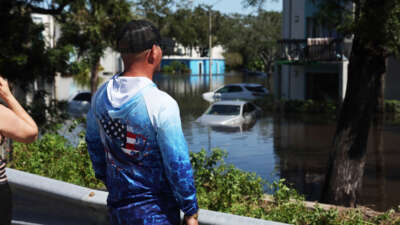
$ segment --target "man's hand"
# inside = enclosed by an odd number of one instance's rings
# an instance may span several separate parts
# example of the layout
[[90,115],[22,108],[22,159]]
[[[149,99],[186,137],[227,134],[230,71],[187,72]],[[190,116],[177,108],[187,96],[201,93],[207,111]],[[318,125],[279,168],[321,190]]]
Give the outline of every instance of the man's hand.
[[198,213],[193,214],[195,215],[189,216],[184,215],[186,216],[184,216],[185,224],[188,225],[198,225]]
[[0,98],[6,101],[11,97],[12,97],[11,91],[10,91],[8,83],[5,79],[0,76]]

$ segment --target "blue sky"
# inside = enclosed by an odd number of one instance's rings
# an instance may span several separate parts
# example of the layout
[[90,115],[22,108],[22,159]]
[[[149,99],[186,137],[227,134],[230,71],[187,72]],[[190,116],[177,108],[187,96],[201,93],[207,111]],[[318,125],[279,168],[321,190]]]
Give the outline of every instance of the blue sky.
[[[248,14],[254,12],[255,8],[247,8],[247,9],[242,6],[242,0],[193,0],[194,5],[203,4],[207,4],[207,5],[216,3],[213,7],[214,10],[218,10],[222,12],[223,13],[235,13]],[[273,0],[266,0],[266,2],[263,7],[263,8],[267,10],[282,11],[282,0],[275,1]]]

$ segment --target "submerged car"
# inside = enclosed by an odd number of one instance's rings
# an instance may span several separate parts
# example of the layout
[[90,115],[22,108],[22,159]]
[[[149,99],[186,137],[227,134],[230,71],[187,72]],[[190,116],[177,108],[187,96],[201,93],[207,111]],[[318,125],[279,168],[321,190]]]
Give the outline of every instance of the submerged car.
[[241,126],[244,124],[249,124],[253,123],[260,114],[262,110],[257,106],[249,102],[243,101],[220,101],[211,105],[205,112],[202,116],[197,119],[197,122],[207,125],[213,126],[217,126],[236,127]]
[[86,115],[90,108],[91,97],[91,93],[87,91],[79,91],[74,94],[69,98],[68,103],[68,113],[72,116],[77,117],[81,117]]
[[259,84],[247,83],[240,83],[236,84],[228,84],[223,86],[219,88],[214,91],[203,93],[202,98],[209,102],[213,102],[221,100],[235,100],[237,99],[251,101],[267,96],[269,92],[265,87]]

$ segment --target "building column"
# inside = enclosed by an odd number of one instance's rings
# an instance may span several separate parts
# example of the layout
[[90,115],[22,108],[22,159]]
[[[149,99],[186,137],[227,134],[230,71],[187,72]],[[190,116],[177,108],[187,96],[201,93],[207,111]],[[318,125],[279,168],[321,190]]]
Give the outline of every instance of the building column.
[[340,100],[344,100],[346,92],[348,77],[348,67],[349,61],[341,61],[343,62],[339,63],[338,79],[339,85],[339,92],[338,90]]

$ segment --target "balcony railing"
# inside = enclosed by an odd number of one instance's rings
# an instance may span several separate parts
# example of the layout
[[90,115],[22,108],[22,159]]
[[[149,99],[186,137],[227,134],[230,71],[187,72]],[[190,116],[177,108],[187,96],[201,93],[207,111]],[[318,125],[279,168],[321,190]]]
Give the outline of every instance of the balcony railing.
[[349,46],[343,43],[343,39],[323,38],[309,38],[305,39],[285,39],[277,41],[279,42],[281,51],[280,54],[280,60],[287,60],[302,63],[322,61],[341,61],[345,59],[349,58]]

